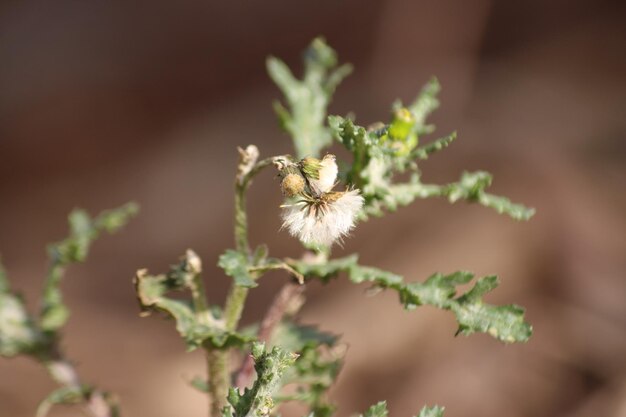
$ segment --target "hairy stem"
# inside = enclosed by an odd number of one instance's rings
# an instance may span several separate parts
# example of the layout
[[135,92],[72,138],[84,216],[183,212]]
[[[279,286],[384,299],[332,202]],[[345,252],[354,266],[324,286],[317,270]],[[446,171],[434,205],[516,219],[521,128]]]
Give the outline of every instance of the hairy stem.
[[249,253],[250,249],[248,239],[248,233],[246,205],[246,198],[247,184],[241,184],[237,183],[235,189],[235,224],[234,228],[235,238],[235,242],[237,250],[243,253]]
[[209,408],[209,415],[213,417],[220,416],[223,409],[227,404],[226,398],[228,393],[229,385],[229,366],[228,362],[229,357],[228,352],[221,350],[207,349],[206,353],[208,372],[208,387],[210,407]]
[[[253,177],[266,167],[272,164],[275,158],[267,158],[257,162],[258,149],[249,146],[246,150],[240,149],[240,161],[235,183],[234,232],[236,250],[250,257],[250,247],[248,239],[248,228],[246,206],[246,193]],[[229,375],[229,352],[224,350],[218,350],[207,348],[207,362],[209,373],[208,387],[211,405],[210,410],[210,416],[215,417],[219,416],[223,408],[227,404],[226,397],[230,386]],[[248,288],[238,286],[233,283],[226,299],[224,310],[224,325],[226,331],[235,331],[239,323],[248,293]]]

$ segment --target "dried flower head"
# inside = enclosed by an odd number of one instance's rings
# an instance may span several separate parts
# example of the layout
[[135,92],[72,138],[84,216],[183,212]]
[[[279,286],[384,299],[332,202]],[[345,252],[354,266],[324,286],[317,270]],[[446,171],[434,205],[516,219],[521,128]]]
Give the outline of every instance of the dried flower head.
[[320,160],[315,158],[305,158],[298,162],[283,160],[274,162],[281,178],[281,189],[286,196],[296,198],[294,202],[282,206],[283,228],[287,229],[291,235],[300,239],[304,244],[329,246],[348,235],[353,227],[357,213],[361,210],[364,201],[358,189],[353,189],[342,192],[331,191],[337,182],[338,170],[335,155],[329,154]]
[[306,244],[330,246],[336,241],[348,235],[354,226],[355,217],[363,205],[363,199],[358,190],[355,189],[343,192],[330,192],[323,194],[320,198],[304,197],[295,203],[283,205],[282,217],[283,221],[283,228],[287,229],[291,235],[298,238]]

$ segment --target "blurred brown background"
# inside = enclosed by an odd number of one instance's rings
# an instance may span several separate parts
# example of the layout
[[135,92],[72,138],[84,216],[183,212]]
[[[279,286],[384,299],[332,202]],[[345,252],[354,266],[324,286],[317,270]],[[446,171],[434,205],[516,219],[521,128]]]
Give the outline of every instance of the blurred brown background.
[[[433,73],[443,84],[442,106],[433,119],[441,135],[457,128],[461,137],[453,146],[422,165],[425,181],[454,181],[463,169],[487,169],[496,175],[493,190],[537,208],[538,215],[529,223],[518,223],[484,208],[435,200],[421,201],[390,216],[361,225],[338,253],[359,251],[362,262],[422,280],[435,271],[473,270],[478,274],[498,273],[504,282],[487,300],[524,305],[536,331],[529,344],[504,346],[485,335],[455,338],[453,315],[426,307],[406,314],[391,293],[368,299],[360,288],[339,280],[326,287],[312,285],[301,319],[342,334],[349,347],[348,361],[332,394],[343,417],[387,398],[392,416],[412,416],[424,404],[445,404],[448,417],[483,416],[626,416],[626,197],[626,3],[593,0],[357,1],[215,1],[77,2],[60,0],[53,2],[4,1],[0,6],[0,251],[15,287],[23,291],[34,309],[45,270],[44,245],[66,235],[65,215],[76,205],[95,211],[135,199],[143,212],[123,233],[97,242],[87,264],[71,268],[63,288],[73,314],[65,333],[65,344],[85,379],[120,394],[125,417],[171,417],[204,415],[205,399],[184,382],[205,369],[200,353],[187,354],[169,321],[139,318],[130,280],[139,266],[162,271],[190,246],[203,257],[210,300],[221,303],[229,281],[214,266],[224,248],[232,245],[232,185],[237,145],[257,144],[265,156],[290,151],[290,140],[278,130],[270,102],[280,94],[265,75],[264,58],[273,53],[300,69],[300,52],[315,35],[324,34],[343,60],[355,63],[356,71],[339,89],[330,112],[341,114],[354,111],[362,125],[386,118],[393,99],[410,100]],[[40,366],[26,359],[0,360],[0,417],[32,417],[37,404],[54,386]],[[250,201],[252,243],[268,242],[274,256],[299,255],[298,244],[279,228],[277,183],[267,172],[252,187]],[[257,320],[286,277],[276,273],[252,293],[245,322]],[[58,407],[52,416],[76,416],[79,410]]]

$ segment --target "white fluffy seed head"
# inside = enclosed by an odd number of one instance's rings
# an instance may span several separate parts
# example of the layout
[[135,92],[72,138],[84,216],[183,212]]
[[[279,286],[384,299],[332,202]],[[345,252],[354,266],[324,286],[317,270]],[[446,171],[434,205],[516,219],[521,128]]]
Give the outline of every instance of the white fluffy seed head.
[[365,202],[357,189],[344,192],[328,193],[319,199],[307,200],[302,200],[292,204],[284,206],[282,214],[283,223],[282,227],[287,229],[292,236],[296,237],[306,244],[331,246],[334,242],[348,235],[354,225],[355,218]]

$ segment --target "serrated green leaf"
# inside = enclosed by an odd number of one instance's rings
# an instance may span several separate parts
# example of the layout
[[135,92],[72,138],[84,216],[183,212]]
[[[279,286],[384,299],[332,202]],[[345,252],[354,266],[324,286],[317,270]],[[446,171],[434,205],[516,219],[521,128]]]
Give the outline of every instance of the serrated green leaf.
[[388,413],[386,402],[387,401],[381,401],[376,404],[370,407],[365,413],[360,415],[360,417],[387,417]]
[[328,121],[333,137],[351,152],[353,156],[353,160],[351,165],[347,172],[341,174],[346,177],[346,182],[364,191],[366,197],[374,192],[368,191],[368,187],[375,190],[379,186],[384,186],[388,182],[386,177],[388,173],[385,167],[387,163],[384,161],[378,161],[374,163],[383,166],[383,169],[379,170],[371,168],[374,164],[370,165],[372,158],[383,158],[382,152],[377,146],[380,139],[384,134],[382,131],[377,133],[376,132],[368,133],[366,129],[353,123],[352,120],[338,116],[329,116]]
[[445,408],[440,406],[436,406],[430,407],[427,406],[423,407],[418,416],[419,417],[443,417],[443,415]]
[[515,305],[497,306],[486,304],[481,300],[484,295],[498,286],[497,277],[490,276],[479,279],[471,290],[456,298],[457,286],[469,283],[474,277],[472,273],[460,271],[447,275],[436,273],[423,282],[413,282],[405,283],[401,277],[395,274],[377,269],[358,265],[356,254],[348,257],[331,260],[325,265],[316,266],[294,261],[292,266],[307,278],[318,277],[323,281],[327,281],[341,272],[346,272],[350,280],[355,283],[370,282],[383,289],[391,289],[397,292],[404,307],[410,310],[422,305],[431,305],[441,309],[450,310],[455,314],[459,326],[458,333],[466,335],[476,332],[486,333],[503,342],[507,343],[527,341],[532,332],[532,327],[524,321],[524,309]]
[[477,332],[487,333],[496,338],[506,343],[510,343],[528,340],[532,333],[532,328],[524,320],[524,308],[515,305],[499,306],[493,306],[483,303],[482,296],[498,286],[497,276],[490,276],[479,279],[471,290],[455,300],[456,302],[450,304],[450,308],[455,314],[459,323],[459,333],[467,335]]
[[291,135],[296,152],[297,160],[308,156],[313,157],[319,157],[322,149],[329,145],[332,140],[329,132],[325,124],[326,110],[334,91],[343,78],[351,72],[351,66],[347,65],[337,67],[337,59],[335,51],[326,44],[322,38],[317,38],[311,44],[304,55],[305,72],[302,80],[298,80],[292,73],[284,62],[274,57],[267,58],[267,68],[269,75],[282,91],[285,96],[289,110],[279,104],[274,105],[281,127]]
[[485,189],[491,185],[492,177],[489,173],[482,171],[471,172],[464,172],[458,182],[449,184],[442,189],[443,195],[447,196],[448,200],[452,203],[462,199],[472,202],[477,202],[482,205],[495,209],[499,213],[504,213],[516,220],[528,220],[534,215],[535,211],[533,208],[528,208],[522,205],[513,203],[508,199],[504,197],[496,196],[486,193]]
[[446,197],[451,204],[463,200],[472,203],[477,203],[495,210],[501,214],[506,214],[516,220],[528,220],[534,215],[535,210],[522,205],[513,203],[507,198],[486,193],[485,188],[489,186],[492,178],[490,174],[482,171],[471,173],[463,172],[460,181],[444,185],[422,184],[418,176],[413,176],[409,182],[389,185],[385,187],[378,187],[376,192],[368,201],[367,205],[363,208],[362,213],[365,219],[369,216],[382,216],[386,211],[395,211],[398,207],[410,204],[416,199],[420,199],[436,197]]
[[144,314],[148,313],[152,310],[157,309],[166,313],[174,319],[176,323],[176,329],[185,341],[189,350],[192,350],[200,346],[210,335],[210,329],[205,326],[201,326],[197,321],[192,307],[188,301],[170,299],[164,295],[172,289],[179,289],[176,286],[172,287],[171,283],[165,275],[150,276],[145,269],[137,272],[135,280],[135,284],[137,296]]
[[104,211],[93,219],[84,210],[76,209],[69,214],[70,234],[65,240],[52,244],[47,248],[51,264],[43,292],[42,307],[39,319],[39,327],[46,332],[54,332],[64,325],[69,315],[69,311],[63,303],[60,286],[66,267],[73,263],[83,262],[87,257],[91,244],[103,231],[114,233],[129,221],[138,211],[138,206],[134,203],[129,203],[116,209]]
[[226,275],[233,277],[236,285],[247,288],[252,288],[258,285],[250,273],[250,266],[246,255],[238,251],[229,249],[219,257],[218,266],[223,269]]
[[275,346],[271,351],[267,351],[264,344],[260,343],[255,343],[252,348],[252,353],[255,363],[255,370],[258,376],[250,389],[246,388],[243,394],[236,388],[231,388],[228,395],[228,401],[232,407],[232,412],[225,411],[224,415],[233,415],[236,417],[264,417],[269,416],[275,406],[273,396],[280,387],[280,383],[282,376],[286,369],[292,366],[298,356]]

